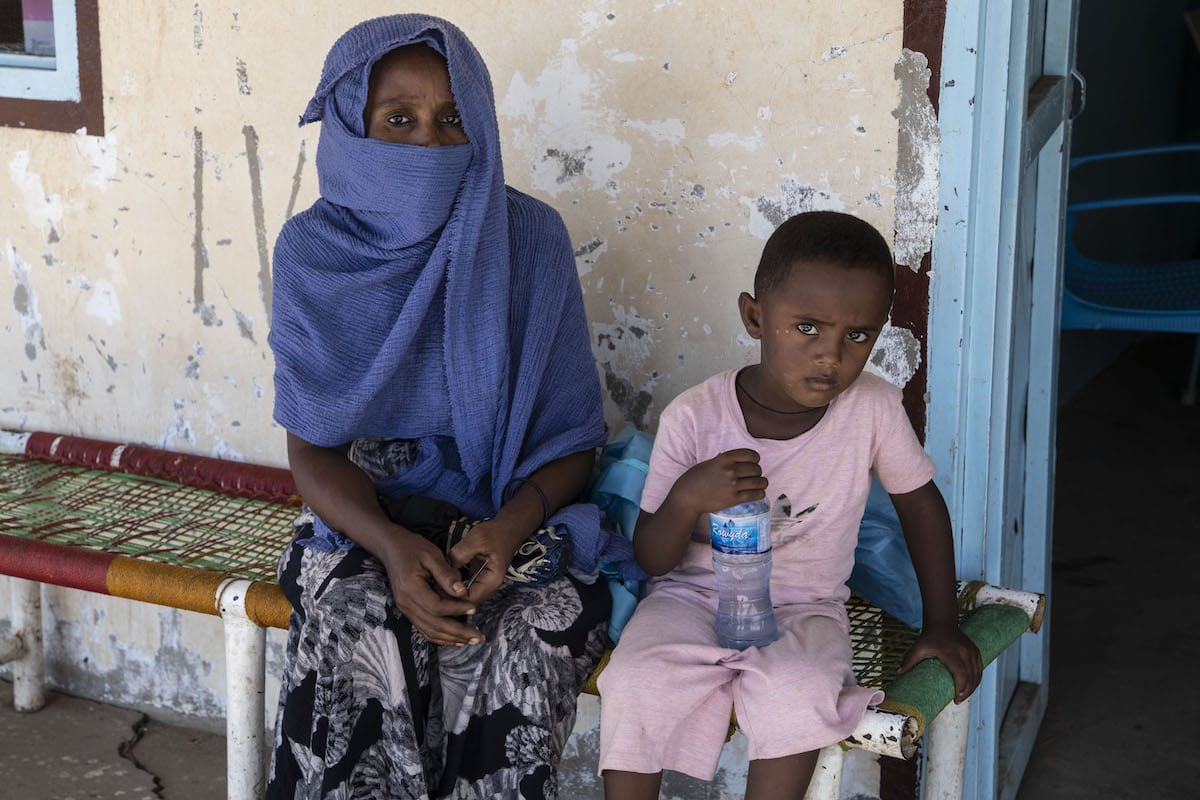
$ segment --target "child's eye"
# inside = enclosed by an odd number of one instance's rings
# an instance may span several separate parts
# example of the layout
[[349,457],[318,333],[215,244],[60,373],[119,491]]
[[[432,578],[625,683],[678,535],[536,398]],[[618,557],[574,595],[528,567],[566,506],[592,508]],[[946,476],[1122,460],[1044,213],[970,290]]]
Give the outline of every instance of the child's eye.
[[852,342],[859,343],[866,343],[870,338],[869,334],[863,331],[851,331],[847,336]]
[[811,323],[801,322],[803,323],[798,323],[796,327],[798,331],[806,335],[816,335],[818,332],[816,326]]

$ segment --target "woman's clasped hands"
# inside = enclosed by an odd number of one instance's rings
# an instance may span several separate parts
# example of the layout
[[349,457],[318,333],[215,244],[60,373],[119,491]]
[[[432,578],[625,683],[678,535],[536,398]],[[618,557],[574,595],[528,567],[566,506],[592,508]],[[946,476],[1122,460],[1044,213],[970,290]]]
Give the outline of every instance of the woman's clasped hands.
[[468,624],[477,607],[494,595],[502,586],[507,568],[519,543],[524,537],[499,520],[487,520],[476,525],[446,555],[435,543],[402,527],[398,536],[389,537],[390,543],[382,559],[398,610],[411,621],[418,632],[432,643],[445,646],[477,645],[483,641],[482,632]]

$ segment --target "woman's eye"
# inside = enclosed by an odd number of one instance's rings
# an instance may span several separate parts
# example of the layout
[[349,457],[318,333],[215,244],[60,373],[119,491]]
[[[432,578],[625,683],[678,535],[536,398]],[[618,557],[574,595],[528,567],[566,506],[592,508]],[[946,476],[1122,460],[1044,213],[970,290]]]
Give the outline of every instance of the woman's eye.
[[859,343],[865,343],[870,339],[869,334],[863,331],[851,331],[847,336],[852,342]]
[[806,335],[817,335],[817,329],[815,325],[811,323],[803,323],[803,322],[796,325],[798,331]]

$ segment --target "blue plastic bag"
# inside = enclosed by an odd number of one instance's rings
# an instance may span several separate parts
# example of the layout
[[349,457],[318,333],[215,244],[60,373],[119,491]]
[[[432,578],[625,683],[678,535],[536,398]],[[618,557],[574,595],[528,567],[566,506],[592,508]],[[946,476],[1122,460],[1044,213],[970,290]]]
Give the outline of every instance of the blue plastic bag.
[[922,605],[918,583],[897,514],[889,496],[878,481],[873,476],[855,552],[855,564],[848,582],[851,590],[911,627],[920,628],[922,623]]
[[[604,447],[597,467],[598,471],[589,494],[589,500],[600,508],[609,526],[631,542],[639,513],[642,490],[648,471],[648,462],[653,444],[653,436],[627,426]],[[623,578],[614,565],[602,563],[600,567],[601,574],[607,577],[613,600],[613,607],[609,628],[610,637],[615,644],[642,595],[642,580]]]

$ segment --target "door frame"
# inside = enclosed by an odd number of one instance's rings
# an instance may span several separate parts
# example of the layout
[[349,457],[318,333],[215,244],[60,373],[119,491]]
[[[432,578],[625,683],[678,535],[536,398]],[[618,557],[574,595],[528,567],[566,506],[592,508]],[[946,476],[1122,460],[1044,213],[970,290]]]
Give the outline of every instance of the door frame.
[[[933,278],[930,289],[927,444],[951,513],[959,577],[1006,583],[1004,564],[1020,561],[1020,588],[1049,594],[1052,523],[1062,233],[1070,99],[1078,0],[1048,0],[1045,58],[1029,68],[1064,78],[1040,87],[1041,103],[1030,105],[1026,86],[1030,0],[947,0],[939,106],[941,137],[939,219],[932,254]],[[1036,637],[1023,637],[1019,653],[986,670],[973,703],[964,797],[1014,797],[1046,707],[1051,624]],[[1013,353],[1014,269],[1026,258],[1033,259],[1030,347]],[[1037,206],[1031,253],[1022,253],[1020,200],[1035,173]],[[1014,433],[1025,438],[1021,508],[1006,508],[1014,502],[1007,444]],[[1010,378],[1014,357],[1028,366],[1029,386],[1023,414],[1010,406]],[[1016,690],[1010,693],[1002,688],[1004,670],[1017,671]],[[1024,535],[1012,536],[1014,514]]]

